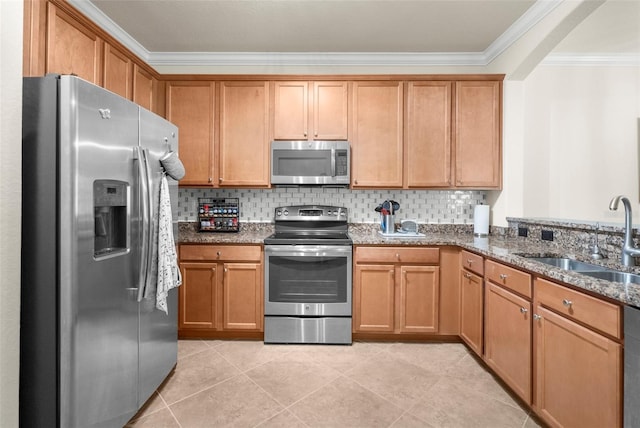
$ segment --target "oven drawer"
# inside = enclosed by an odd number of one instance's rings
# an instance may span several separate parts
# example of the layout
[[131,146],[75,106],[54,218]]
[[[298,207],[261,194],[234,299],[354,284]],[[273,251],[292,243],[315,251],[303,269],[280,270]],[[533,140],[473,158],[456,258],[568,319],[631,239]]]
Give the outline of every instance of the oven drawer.
[[407,247],[386,247],[355,247],[355,255],[356,263],[399,263],[408,264],[412,263],[429,264],[439,264],[439,248]]
[[244,246],[240,245],[180,245],[180,261],[254,261],[261,262],[261,247],[258,245],[248,245]]

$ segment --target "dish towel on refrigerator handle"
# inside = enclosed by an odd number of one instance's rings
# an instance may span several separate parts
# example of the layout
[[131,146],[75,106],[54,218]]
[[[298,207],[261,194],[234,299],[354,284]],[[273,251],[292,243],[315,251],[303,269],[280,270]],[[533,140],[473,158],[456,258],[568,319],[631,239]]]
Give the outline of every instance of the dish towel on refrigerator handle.
[[181,275],[177,261],[173,231],[171,207],[168,181],[165,175],[163,174],[160,187],[160,196],[158,228],[158,262],[157,266],[158,274],[156,294],[156,307],[168,314],[168,312],[166,300],[170,289],[177,287],[182,283]]

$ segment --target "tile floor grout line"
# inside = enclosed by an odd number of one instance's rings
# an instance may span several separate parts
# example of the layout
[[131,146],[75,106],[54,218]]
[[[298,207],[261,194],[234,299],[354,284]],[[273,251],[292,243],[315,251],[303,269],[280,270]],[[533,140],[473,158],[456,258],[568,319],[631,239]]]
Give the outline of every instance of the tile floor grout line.
[[215,383],[195,392],[189,394],[175,401],[168,405],[168,407],[170,407],[185,400],[205,391],[220,385],[229,381],[243,374],[243,373],[240,372],[230,377]]

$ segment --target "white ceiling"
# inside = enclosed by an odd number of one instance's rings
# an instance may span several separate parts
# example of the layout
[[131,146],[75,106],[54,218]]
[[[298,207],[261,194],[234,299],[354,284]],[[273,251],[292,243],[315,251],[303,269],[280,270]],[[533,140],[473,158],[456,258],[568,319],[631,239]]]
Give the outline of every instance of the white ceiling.
[[483,66],[491,62],[562,4],[591,2],[590,15],[567,36],[556,46],[556,52],[583,54],[589,52],[639,55],[640,51],[640,0],[435,0],[68,0],[151,65],[211,63],[241,63],[249,58],[254,61],[270,61],[277,55],[277,60],[294,63],[338,63],[348,56],[349,64],[375,57],[377,62],[414,64]]

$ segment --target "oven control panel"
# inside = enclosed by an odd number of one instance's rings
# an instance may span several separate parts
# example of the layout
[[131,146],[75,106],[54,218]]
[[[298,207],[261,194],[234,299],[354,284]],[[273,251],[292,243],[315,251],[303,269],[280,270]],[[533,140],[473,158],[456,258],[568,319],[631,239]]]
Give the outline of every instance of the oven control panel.
[[325,206],[291,206],[279,207],[275,209],[275,221],[306,221],[310,220],[317,221],[334,221],[347,222],[347,208],[343,207]]

